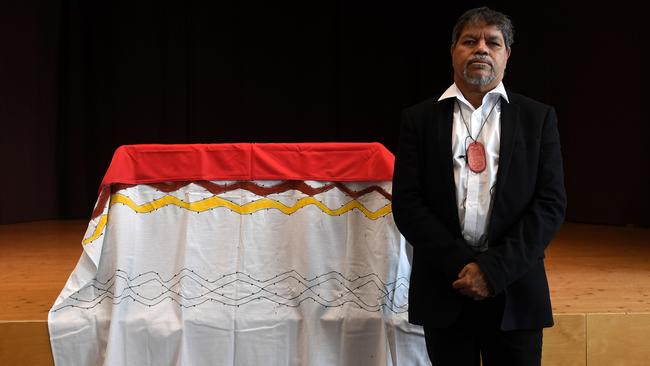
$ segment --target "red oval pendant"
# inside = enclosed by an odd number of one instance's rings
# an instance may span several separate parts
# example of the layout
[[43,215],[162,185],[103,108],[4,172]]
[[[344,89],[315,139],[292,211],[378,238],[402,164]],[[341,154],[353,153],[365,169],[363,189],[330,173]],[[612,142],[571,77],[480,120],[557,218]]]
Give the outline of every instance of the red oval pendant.
[[484,146],[480,142],[474,141],[468,146],[466,155],[467,157],[467,162],[470,170],[476,173],[480,173],[485,170],[486,166],[486,159]]

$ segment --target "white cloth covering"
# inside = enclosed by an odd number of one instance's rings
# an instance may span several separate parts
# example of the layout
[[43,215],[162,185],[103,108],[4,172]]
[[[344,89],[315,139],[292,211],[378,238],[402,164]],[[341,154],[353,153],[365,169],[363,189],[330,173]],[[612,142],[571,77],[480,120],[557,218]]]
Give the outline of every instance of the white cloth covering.
[[[230,190],[216,195],[194,182],[167,194],[149,185],[135,185],[115,193],[106,203],[103,214],[90,221],[82,256],[49,314],[49,329],[53,355],[56,365],[351,365],[429,365],[422,328],[407,323],[408,281],[410,272],[409,247],[396,229],[390,210],[390,200],[380,192],[391,192],[390,182],[353,182],[344,185],[353,191],[368,191],[355,199],[337,188],[312,195],[293,189],[262,196],[245,189]],[[252,183],[260,187],[272,187],[281,182],[257,181]],[[308,186],[318,188],[329,183],[309,181]],[[211,182],[216,185],[227,186],[233,182]]]

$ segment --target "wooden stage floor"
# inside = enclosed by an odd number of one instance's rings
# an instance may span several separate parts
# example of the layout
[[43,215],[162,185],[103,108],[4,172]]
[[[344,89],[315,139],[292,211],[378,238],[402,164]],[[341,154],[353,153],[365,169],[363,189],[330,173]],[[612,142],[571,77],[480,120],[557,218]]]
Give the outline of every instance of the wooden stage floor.
[[[588,314],[638,314],[648,320],[648,326],[641,329],[649,335],[639,342],[650,350],[650,254],[650,229],[590,225],[566,223],[547,251],[546,261],[554,312],[558,321],[560,315],[567,314],[552,331],[575,341],[589,324]],[[42,334],[48,311],[61,290],[82,252],[81,241],[88,221],[71,221],[48,221],[7,225],[0,225],[0,305],[0,327],[22,334],[14,328],[36,326],[43,337],[47,337],[47,333]],[[574,361],[558,362],[552,364],[598,365],[598,359],[586,357],[584,363]],[[13,346],[0,338],[0,357]],[[640,362],[650,361],[650,351],[641,354]],[[589,342],[583,333],[584,343],[588,348]],[[578,353],[577,359],[583,358],[583,353]]]

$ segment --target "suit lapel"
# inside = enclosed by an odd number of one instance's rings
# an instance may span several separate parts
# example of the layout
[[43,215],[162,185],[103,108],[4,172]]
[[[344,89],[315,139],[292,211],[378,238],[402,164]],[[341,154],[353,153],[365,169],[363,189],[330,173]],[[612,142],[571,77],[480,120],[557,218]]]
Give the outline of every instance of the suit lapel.
[[[503,99],[501,102],[501,128],[499,162],[497,175],[496,190],[495,194],[492,199],[494,205],[490,221],[493,221],[498,208],[503,191],[506,182],[511,161],[519,125],[518,115],[519,113],[519,107],[509,92],[510,103]],[[490,229],[495,227],[491,222]]]
[[455,98],[449,98],[439,102],[440,110],[436,115],[438,119],[436,122],[438,137],[438,154],[440,167],[442,168],[438,174],[442,174],[442,181],[447,183],[443,186],[448,190],[441,196],[450,199],[446,206],[450,211],[449,213],[459,233],[460,231],[460,223],[458,217],[458,213],[456,205],[456,197],[454,173],[453,160],[452,142],[453,114]]
[[438,127],[438,142],[440,161],[442,165],[445,176],[446,174],[445,180],[452,183],[452,186],[455,186],[453,174],[452,137],[453,120],[454,98],[449,98],[440,102],[441,111],[437,115],[439,119],[436,124]]

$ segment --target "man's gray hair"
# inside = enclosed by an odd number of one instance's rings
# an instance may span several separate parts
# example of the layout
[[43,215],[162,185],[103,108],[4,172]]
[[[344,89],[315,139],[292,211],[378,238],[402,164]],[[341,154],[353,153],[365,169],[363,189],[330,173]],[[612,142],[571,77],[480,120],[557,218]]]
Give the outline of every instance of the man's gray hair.
[[514,28],[508,16],[500,12],[484,7],[478,7],[480,8],[471,9],[467,11],[459,17],[453,29],[452,38],[452,45],[455,45],[458,41],[459,37],[466,25],[470,24],[485,23],[486,25],[495,26],[500,30],[504,38],[505,44],[507,48],[510,48],[514,41]]

